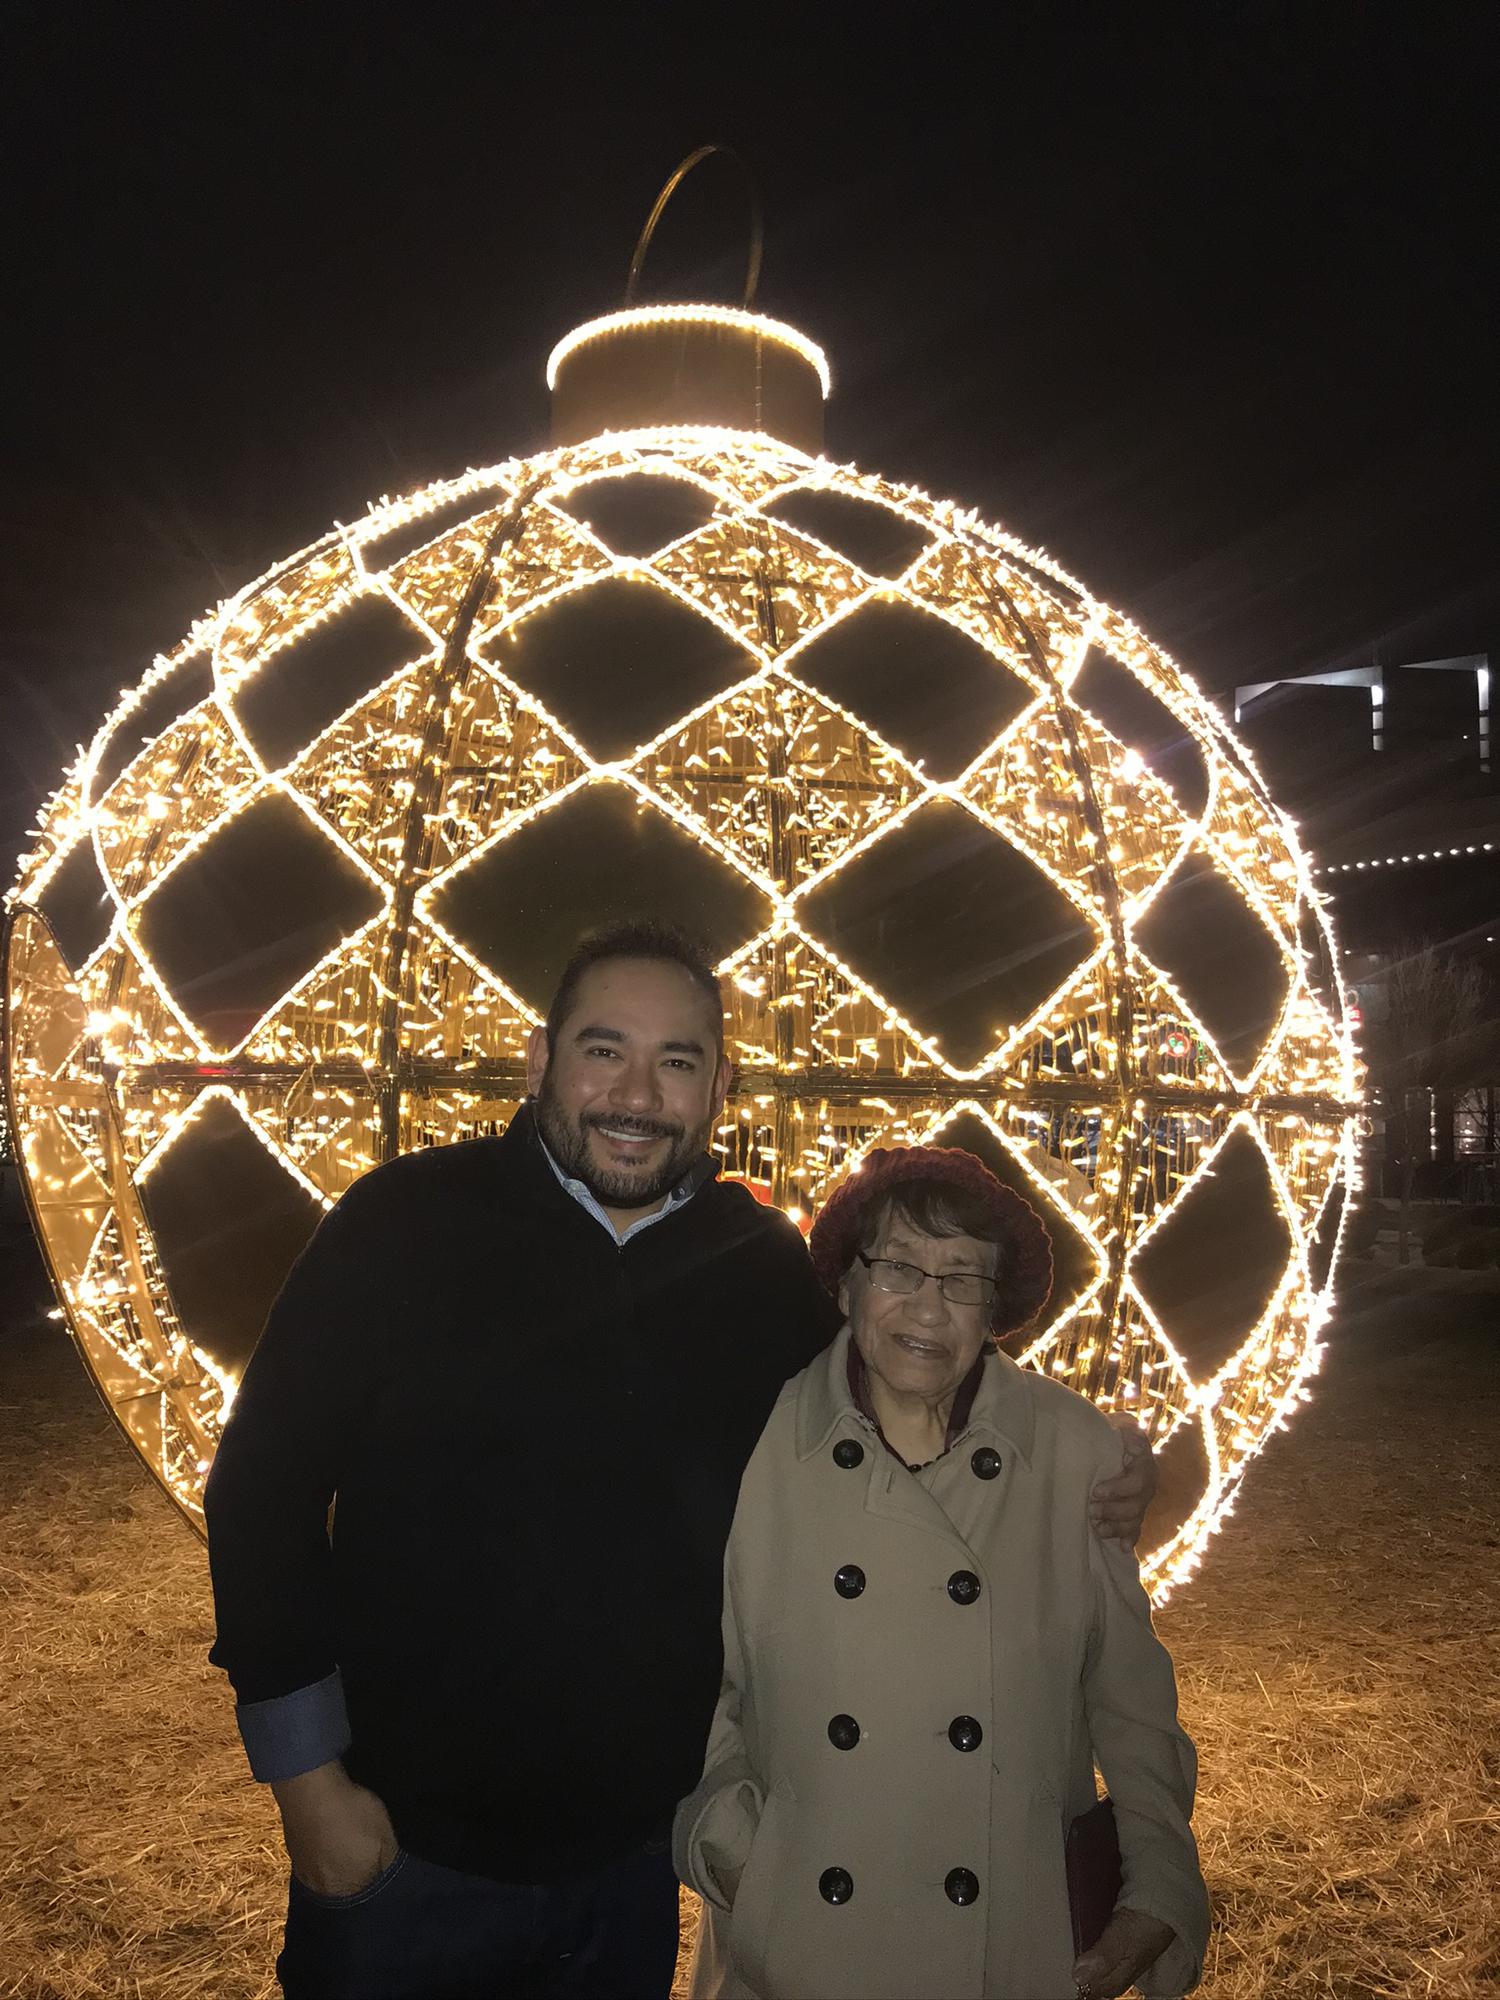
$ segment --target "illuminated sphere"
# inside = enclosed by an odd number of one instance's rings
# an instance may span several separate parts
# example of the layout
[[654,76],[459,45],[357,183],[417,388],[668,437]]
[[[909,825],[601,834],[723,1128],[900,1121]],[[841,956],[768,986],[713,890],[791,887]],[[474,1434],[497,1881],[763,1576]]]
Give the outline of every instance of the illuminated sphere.
[[932,1141],[971,1145],[1041,1209],[1055,1237],[1059,1283],[1025,1358],[1152,1428],[1164,1483],[1143,1547],[1158,1596],[1185,1572],[1242,1472],[1314,1367],[1356,1089],[1328,930],[1292,831],[1215,709],[1170,659],[1044,555],[953,505],[821,457],[822,356],[791,329],[719,308],[621,314],[581,330],[554,355],[555,447],[376,505],[241,590],[127,693],[48,805],[11,897],[6,983],[8,1096],[33,1214],[74,1333],[107,1399],[160,1480],[192,1518],[231,1389],[275,1289],[323,1210],[380,1157],[504,1128],[524,1094],[523,1044],[579,931],[622,913],[666,914],[703,939],[723,971],[737,1080],[715,1143],[724,1168],[805,1222],[869,1147]]

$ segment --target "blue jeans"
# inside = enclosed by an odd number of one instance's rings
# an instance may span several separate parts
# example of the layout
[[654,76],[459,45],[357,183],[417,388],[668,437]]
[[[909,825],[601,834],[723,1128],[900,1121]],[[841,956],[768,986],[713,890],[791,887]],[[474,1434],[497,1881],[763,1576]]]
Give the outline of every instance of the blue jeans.
[[403,1852],[370,1886],[352,1897],[320,1897],[292,1878],[284,1946],[276,1967],[286,2000],[669,2000],[678,1943],[678,1887],[668,1852],[654,1844],[594,1871],[553,1884],[509,1884],[439,1866]]

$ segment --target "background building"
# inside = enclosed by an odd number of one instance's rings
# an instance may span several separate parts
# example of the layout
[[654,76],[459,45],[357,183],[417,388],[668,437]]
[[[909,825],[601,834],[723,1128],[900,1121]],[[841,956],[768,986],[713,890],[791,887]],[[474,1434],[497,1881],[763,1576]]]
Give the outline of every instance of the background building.
[[[1428,1196],[1476,1200],[1496,1196],[1496,1103],[1500,1066],[1500,791],[1490,742],[1490,657],[1475,654],[1447,659],[1353,668],[1241,686],[1235,690],[1235,716],[1273,792],[1297,822],[1331,906],[1344,957],[1343,972],[1358,1001],[1362,1053],[1372,1062],[1373,1127],[1367,1160],[1368,1180],[1383,1193],[1398,1193],[1406,1147],[1414,1148],[1414,1190]],[[1407,1035],[1407,1076],[1430,1066],[1432,1081],[1395,1090],[1384,1076],[1392,1032],[1392,982],[1418,942],[1432,945],[1454,984],[1479,986],[1479,1025],[1454,1039],[1434,1017],[1425,1036]]]

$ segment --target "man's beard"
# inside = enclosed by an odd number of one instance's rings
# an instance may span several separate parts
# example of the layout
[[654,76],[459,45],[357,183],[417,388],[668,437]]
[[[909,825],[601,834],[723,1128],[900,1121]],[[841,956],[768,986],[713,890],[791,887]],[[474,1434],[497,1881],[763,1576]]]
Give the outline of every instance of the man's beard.
[[[536,1114],[542,1136],[554,1160],[568,1178],[579,1180],[602,1206],[644,1208],[659,1203],[671,1193],[706,1147],[712,1117],[690,1130],[668,1121],[634,1115],[597,1112],[573,1118],[560,1106],[545,1074],[536,1097]],[[588,1152],[588,1130],[598,1126],[654,1137],[666,1137],[672,1142],[660,1169],[651,1174],[625,1169],[614,1171],[596,1164]]]

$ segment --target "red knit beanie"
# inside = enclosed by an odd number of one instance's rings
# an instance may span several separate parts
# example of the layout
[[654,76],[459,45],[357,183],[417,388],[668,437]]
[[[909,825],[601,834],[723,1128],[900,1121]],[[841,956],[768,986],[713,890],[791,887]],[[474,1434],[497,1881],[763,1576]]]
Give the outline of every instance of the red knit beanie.
[[1038,1213],[1022,1196],[1006,1186],[973,1154],[957,1148],[912,1147],[872,1150],[822,1207],[809,1236],[809,1250],[820,1281],[835,1296],[857,1252],[865,1211],[899,1186],[937,1182],[977,1195],[989,1211],[1001,1253],[1001,1283],[994,1310],[994,1330],[999,1336],[1024,1326],[1038,1314],[1051,1292],[1053,1265],[1050,1236]]

